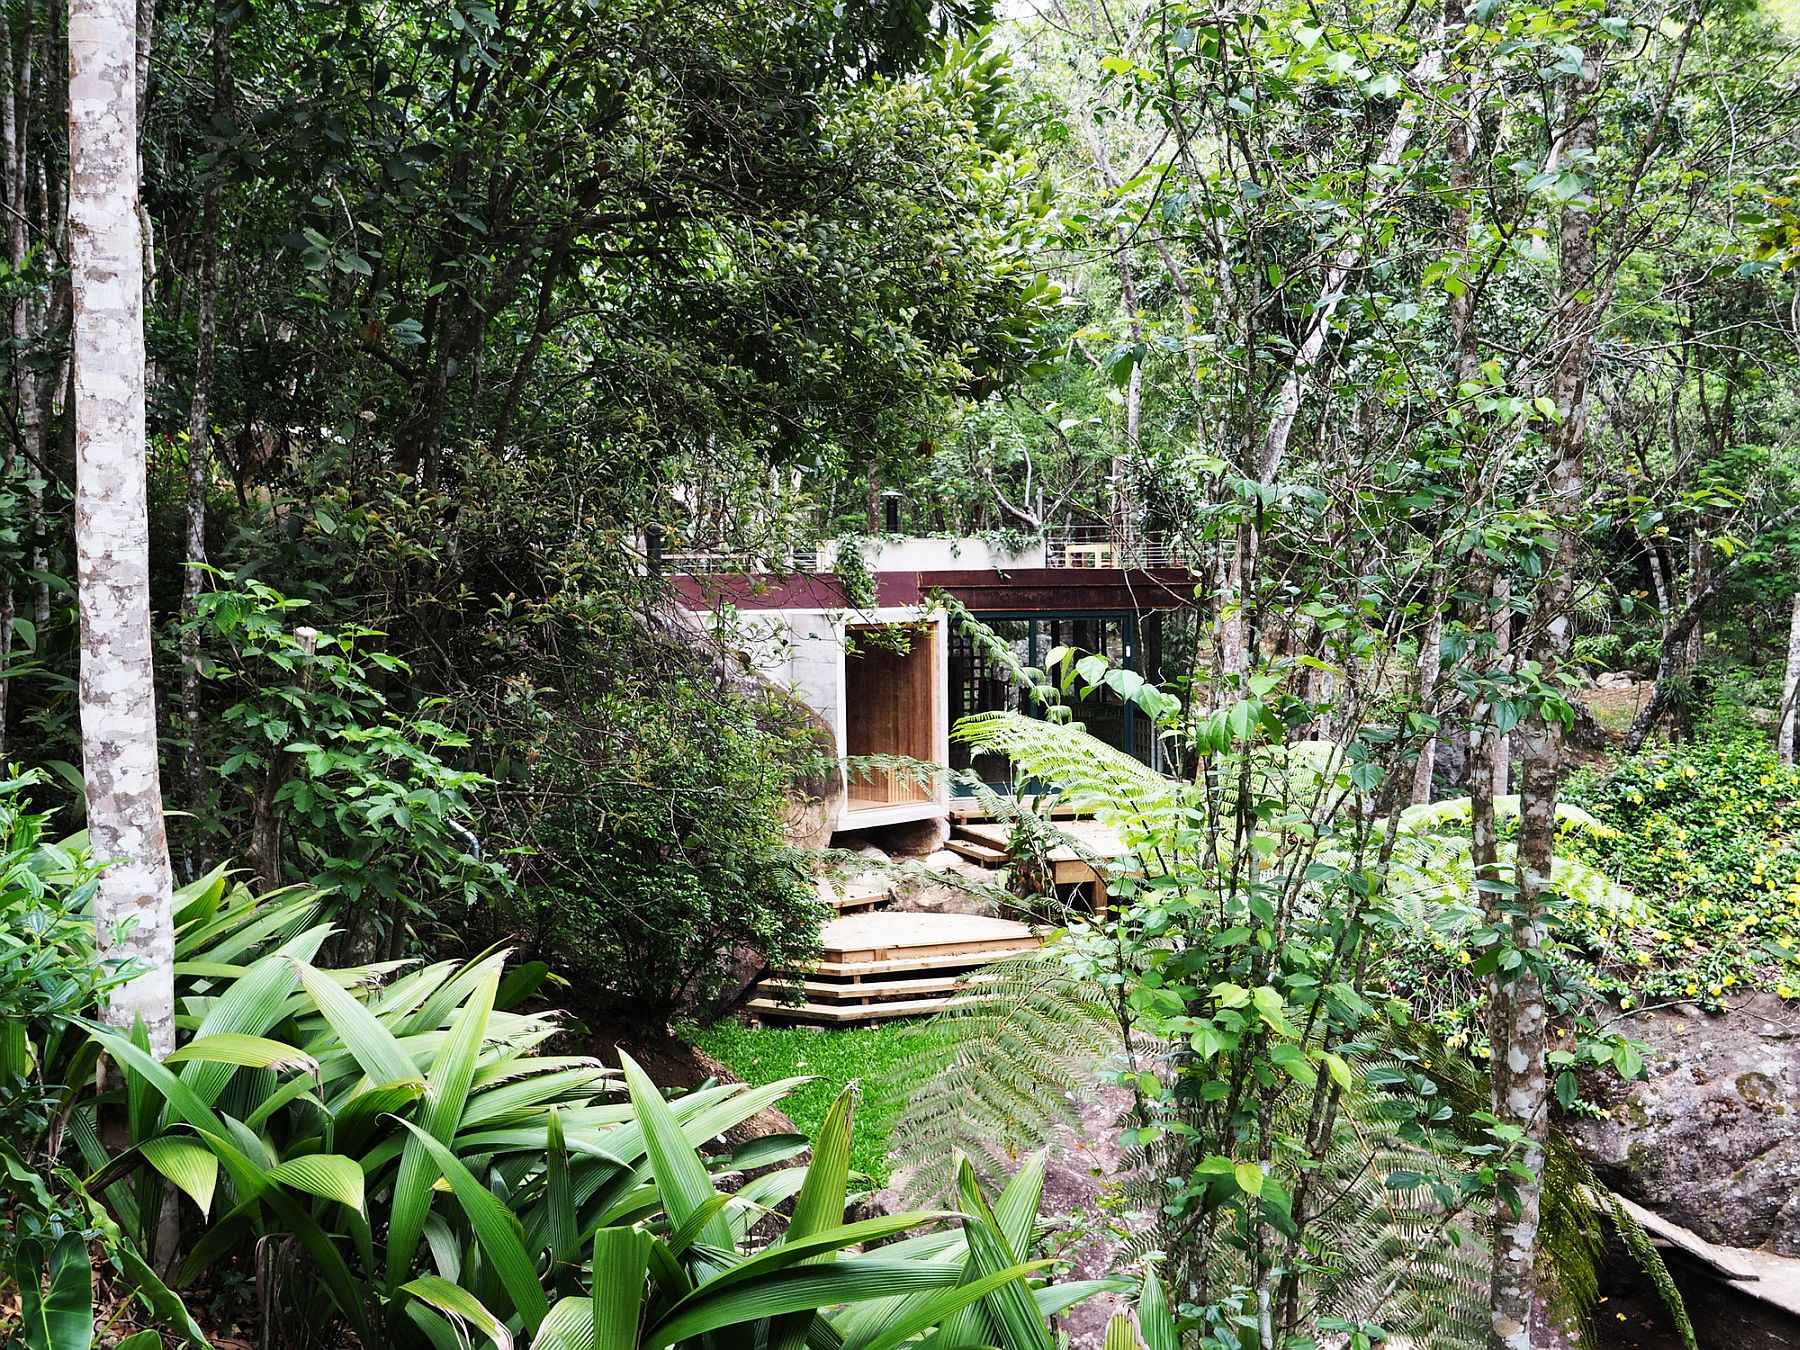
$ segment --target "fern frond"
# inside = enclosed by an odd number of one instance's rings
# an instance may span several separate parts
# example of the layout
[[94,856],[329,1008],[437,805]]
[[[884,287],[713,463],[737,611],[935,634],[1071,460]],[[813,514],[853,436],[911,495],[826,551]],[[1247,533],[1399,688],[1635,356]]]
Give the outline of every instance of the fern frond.
[[1052,723],[1005,710],[976,714],[960,719],[951,736],[978,751],[1002,754],[1024,773],[1049,785],[1058,801],[1130,834],[1157,833],[1172,828],[1183,808],[1195,805],[1194,793],[1140,761],[1090,735],[1079,723]]
[[[1441,830],[1450,826],[1466,826],[1472,818],[1472,802],[1468,796],[1459,796],[1402,808],[1399,816],[1400,830],[1405,833],[1421,833]],[[1555,817],[1561,826],[1599,837],[1611,837],[1618,832],[1580,807],[1558,800]],[[1521,809],[1521,797],[1517,794],[1503,794],[1493,798],[1496,819],[1517,819]]]
[[1119,1023],[1100,986],[1075,974],[1052,946],[1030,956],[986,967],[937,1015],[900,1033],[909,1043],[884,1091],[904,1100],[891,1135],[892,1158],[908,1204],[936,1204],[954,1196],[956,1155],[966,1154],[986,1185],[1005,1173],[1024,1154],[1063,1143],[1062,1130],[1076,1128],[1080,1118],[1077,1098],[1094,1093],[1099,1069],[1117,1056],[1121,1042]]

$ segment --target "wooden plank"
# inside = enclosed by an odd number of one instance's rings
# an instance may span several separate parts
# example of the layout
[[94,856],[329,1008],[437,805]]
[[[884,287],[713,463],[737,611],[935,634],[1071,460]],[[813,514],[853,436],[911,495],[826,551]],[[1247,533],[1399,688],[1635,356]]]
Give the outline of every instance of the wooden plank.
[[[1084,862],[1089,854],[1103,862],[1127,856],[1130,851],[1116,830],[1097,821],[1078,819],[1057,822],[1055,828],[1072,839],[1072,844],[1057,845],[1048,852],[1047,859],[1054,863]],[[997,850],[1010,851],[1013,831],[1008,824],[963,821],[956,824],[956,833],[964,839]]]
[[783,989],[799,988],[802,992],[816,999],[833,1002],[852,1000],[866,1001],[872,998],[920,994],[954,992],[965,983],[965,976],[952,975],[891,979],[854,983],[812,978],[795,981],[772,978],[762,982],[758,992],[772,995]]
[[968,956],[929,955],[855,961],[823,961],[807,973],[828,976],[870,976],[909,970],[964,970],[1031,954],[1041,947],[1041,940],[1035,940],[1009,949],[996,949]]
[[828,951],[836,949],[934,945],[1019,939],[1030,936],[1032,931],[1026,924],[986,916],[954,914],[928,914],[887,911],[838,918],[827,922],[821,929],[820,943]]
[[1010,854],[1003,849],[992,847],[987,844],[953,836],[944,844],[947,849],[973,861],[992,867],[1001,865],[1010,860]]
[[783,1019],[837,1024],[929,1015],[941,1009],[951,999],[944,997],[862,1005],[827,1005],[811,1003],[799,1005],[783,1005],[771,999],[755,999],[746,1004],[746,1008],[764,1019]]

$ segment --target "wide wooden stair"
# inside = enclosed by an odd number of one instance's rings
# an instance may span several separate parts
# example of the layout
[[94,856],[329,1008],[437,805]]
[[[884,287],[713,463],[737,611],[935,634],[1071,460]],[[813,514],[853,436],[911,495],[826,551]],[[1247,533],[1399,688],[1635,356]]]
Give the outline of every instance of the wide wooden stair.
[[[763,1021],[833,1026],[925,1015],[938,1011],[969,976],[983,967],[1035,951],[1044,939],[1026,924],[984,916],[898,912],[890,908],[895,899],[890,880],[872,873],[844,880],[821,880],[819,898],[838,913],[821,930],[823,957],[811,970],[778,972],[763,980],[746,1009]],[[1097,908],[1106,904],[1105,881],[1087,859],[1114,857],[1125,851],[1116,834],[1092,821],[1061,819],[1057,822],[1082,848],[1058,848],[1048,856],[1052,880],[1060,887],[1080,887]],[[1008,825],[958,815],[946,848],[968,861],[995,872],[1011,860]]]
[[765,980],[747,1009],[765,1021],[840,1025],[931,1014],[947,1002],[967,975],[996,962],[1028,954],[1039,947],[1043,939],[1025,924],[989,917],[953,914],[919,914],[877,910],[848,915],[826,922],[821,932],[823,959],[809,971],[780,973]]

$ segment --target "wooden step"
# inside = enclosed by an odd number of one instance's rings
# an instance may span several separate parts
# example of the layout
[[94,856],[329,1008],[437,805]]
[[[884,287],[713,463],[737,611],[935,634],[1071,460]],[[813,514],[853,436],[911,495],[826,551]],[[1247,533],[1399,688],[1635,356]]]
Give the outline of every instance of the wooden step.
[[965,970],[1028,955],[1037,950],[1042,942],[1035,940],[1013,947],[988,951],[960,958],[927,955],[895,957],[882,960],[850,961],[820,961],[809,973],[838,977],[875,976],[914,970]]
[[777,998],[781,991],[797,988],[812,999],[831,1002],[864,1001],[874,998],[889,998],[954,992],[966,982],[966,975],[940,975],[936,976],[846,982],[812,978],[798,979],[773,977],[762,981],[758,993]]
[[1011,854],[983,843],[953,835],[946,843],[945,848],[966,858],[990,867],[1001,865],[1010,860]]
[[748,1010],[765,1019],[782,1019],[831,1023],[861,1022],[930,1015],[942,1008],[949,998],[945,996],[894,1002],[862,1004],[828,1004],[808,1003],[797,1005],[785,1005],[769,998],[756,998],[745,1005]]
[[820,931],[820,944],[826,962],[849,963],[929,956],[970,956],[1037,943],[1030,927],[1007,920],[960,914],[923,914],[881,911],[841,917],[827,922]]

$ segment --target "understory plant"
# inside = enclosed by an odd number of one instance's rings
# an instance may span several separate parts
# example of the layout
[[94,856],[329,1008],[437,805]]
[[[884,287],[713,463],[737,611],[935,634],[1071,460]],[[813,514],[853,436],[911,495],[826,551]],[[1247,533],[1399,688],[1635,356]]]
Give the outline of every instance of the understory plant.
[[558,689],[515,689],[493,717],[493,736],[509,748],[498,773],[493,828],[517,854],[519,885],[512,907],[517,925],[582,990],[582,1008],[658,1034],[679,1017],[713,1022],[748,985],[747,972],[801,967],[817,956],[817,931],[829,912],[818,902],[806,861],[787,841],[784,826],[794,782],[814,756],[813,732],[796,706],[766,687],[731,681],[692,652],[659,647],[634,629],[620,629],[619,650],[636,650],[644,666],[624,670],[616,654],[594,653],[595,669],[567,669]]
[[[1399,803],[1392,731],[1376,722],[1336,743],[1306,739],[1306,708],[1284,698],[1279,674],[1251,676],[1244,691],[1201,716],[1085,657],[1071,684],[1109,683],[1169,735],[1189,739],[1200,765],[1193,782],[1171,779],[1099,742],[1074,721],[1075,699],[1040,719],[1001,711],[966,719],[953,733],[1118,831],[1126,856],[1091,860],[1106,874],[1112,909],[1074,922],[1046,956],[973,981],[919,1058],[928,1073],[895,1131],[902,1160],[920,1160],[927,1184],[944,1181],[928,1159],[952,1139],[985,1141],[987,1158],[1043,1137],[1004,1124],[1044,1102],[1052,1119],[1097,1081],[1125,1089],[1123,1141],[1131,1168],[1121,1198],[1153,1223],[1143,1243],[1164,1253],[1164,1277],[1178,1318],[1200,1345],[1279,1347],[1328,1336],[1365,1344],[1398,1335],[1443,1348],[1484,1344],[1488,1311],[1486,1220],[1521,1178],[1517,1136],[1478,1100],[1452,1099],[1433,1063],[1454,1051],[1435,1038],[1394,978],[1402,938],[1430,925],[1456,937],[1474,969],[1519,960],[1484,921],[1458,802],[1411,808]],[[1569,897],[1629,922],[1635,900],[1600,871],[1564,858],[1556,878]],[[1547,1245],[1575,1271],[1591,1268],[1593,1219],[1576,1204],[1547,1221]],[[1604,832],[1580,810],[1563,810],[1569,827]],[[1042,831],[1046,822],[1010,808],[1021,830]]]
[[1800,851],[1792,843],[1800,824],[1800,768],[1780,763],[1761,733],[1727,730],[1676,746],[1654,748],[1572,776],[1566,793],[1611,828],[1575,841],[1575,852],[1634,892],[1646,909],[1646,922],[1609,924],[1603,915],[1588,915],[1573,939],[1593,985],[1627,1008],[1649,1002],[1685,1000],[1716,1009],[1756,989],[1800,999]]
[[322,631],[307,626],[311,604],[248,577],[232,579],[197,598],[195,620],[206,656],[204,675],[220,707],[207,743],[219,787],[197,813],[198,834],[188,848],[196,864],[238,850],[264,889],[300,882],[331,894],[340,933],[333,946],[354,961],[406,953],[415,923],[496,900],[510,888],[510,876],[472,832],[478,796],[492,785],[487,777],[456,762],[469,743],[429,700],[418,708],[385,692],[410,677],[408,664],[383,650],[376,630],[353,625]]
[[[1029,1250],[1038,1193],[1028,1177],[988,1209],[974,1182],[959,1211],[846,1222],[850,1096],[829,1117],[809,1168],[788,1165],[807,1141],[780,1134],[720,1152],[712,1142],[779,1100],[795,1079],[756,1088],[711,1084],[668,1102],[629,1060],[621,1074],[585,1057],[539,1053],[559,1031],[555,1014],[517,1010],[547,973],[540,964],[509,969],[504,951],[424,965],[388,961],[327,970],[314,962],[332,932],[317,895],[296,889],[261,899],[217,872],[184,892],[178,912],[179,1046],[159,1063],[139,1036],[83,1020],[87,1042],[116,1066],[102,1095],[72,1086],[54,1108],[68,1119],[70,1175],[129,1247],[175,1264],[178,1289],[245,1270],[294,1345],[336,1343],[347,1334],[370,1346],[669,1345],[847,1304],[880,1303],[880,1324],[864,1332],[809,1318],[780,1324],[796,1345],[898,1346],[963,1315],[977,1319],[970,1344],[1047,1348],[1046,1317],[1091,1287],[1043,1285]],[[620,1255],[644,1254],[643,1322],[626,1342],[594,1336],[618,1303]],[[165,1216],[171,1187],[189,1217],[172,1247]],[[777,1205],[797,1200],[784,1234],[769,1229]],[[821,1259],[882,1239],[880,1256]],[[123,1122],[125,1145],[109,1142],[108,1121]]]

